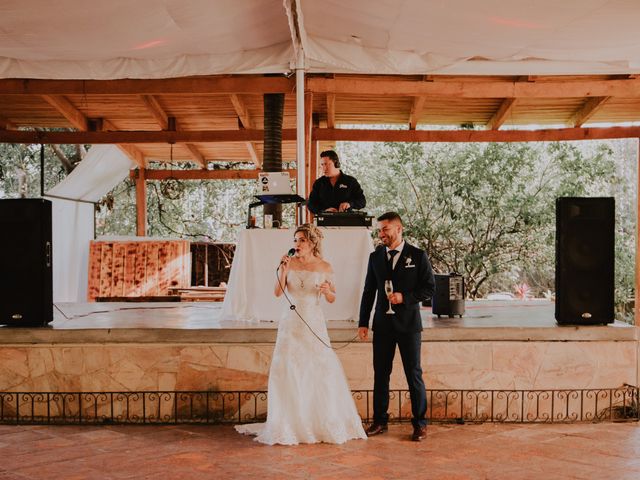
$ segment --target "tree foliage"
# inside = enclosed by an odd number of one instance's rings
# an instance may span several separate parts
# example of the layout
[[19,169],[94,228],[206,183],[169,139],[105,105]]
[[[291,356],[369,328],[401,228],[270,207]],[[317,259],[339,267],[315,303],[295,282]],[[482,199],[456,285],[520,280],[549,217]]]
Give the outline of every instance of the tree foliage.
[[517,282],[532,282],[539,292],[553,289],[555,250],[555,199],[560,196],[617,196],[617,247],[619,298],[627,297],[632,290],[634,245],[632,231],[635,224],[635,168],[635,158],[626,146],[627,142],[494,143],[482,144],[441,143],[437,144],[402,143],[344,144],[341,153],[363,185],[368,201],[367,209],[377,215],[387,210],[397,210],[405,220],[407,237],[427,250],[436,269],[441,272],[457,272],[464,275],[468,294],[474,298],[496,289],[512,289]]
[[[427,250],[437,271],[463,273],[470,297],[482,296],[491,291],[513,291],[516,284],[528,283],[536,296],[553,290],[555,261],[555,199],[560,196],[614,196],[616,200],[616,301],[621,307],[634,295],[637,167],[637,144],[635,140],[581,142],[464,144],[372,143],[341,142],[337,147],[346,172],[358,177],[367,197],[369,214],[377,215],[389,210],[397,210],[405,220],[407,238]],[[254,181],[222,181],[148,182],[148,235],[233,242],[246,221],[247,207],[255,190]],[[21,183],[25,197],[37,197],[40,193],[40,145],[4,145],[0,146],[0,198],[19,197]],[[98,235],[135,235],[136,212],[134,183],[128,179],[115,187],[98,206],[96,217]],[[74,146],[61,146],[59,151],[45,147],[45,189],[49,189],[63,179],[79,160],[84,150]],[[294,209],[288,206],[284,213],[286,225],[294,224]]]

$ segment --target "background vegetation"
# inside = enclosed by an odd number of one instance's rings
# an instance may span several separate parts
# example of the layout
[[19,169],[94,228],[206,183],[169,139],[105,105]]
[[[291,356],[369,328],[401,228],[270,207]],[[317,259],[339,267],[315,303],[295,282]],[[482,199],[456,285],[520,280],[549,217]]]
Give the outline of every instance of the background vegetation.
[[[358,178],[368,198],[367,212],[376,216],[388,210],[396,210],[405,218],[407,238],[428,251],[437,272],[460,272],[465,278],[468,295],[474,298],[498,291],[536,297],[553,295],[555,256],[555,199],[560,196],[614,196],[616,200],[616,300],[621,316],[628,315],[634,291],[637,162],[637,140],[613,141],[479,144],[443,143],[434,144],[341,142],[337,147],[346,172]],[[232,243],[246,221],[246,210],[254,190],[254,181],[175,181],[170,184],[150,181],[148,198],[149,236],[190,238]],[[0,198],[40,195],[40,146],[0,145]],[[98,235],[135,235],[135,189],[131,180],[125,180],[111,191],[98,206],[96,216]],[[58,149],[46,147],[45,184],[49,189],[67,175],[84,155],[85,147],[63,146]],[[293,208],[288,208],[284,215],[290,226],[294,221]],[[226,168],[222,163],[212,168]]]

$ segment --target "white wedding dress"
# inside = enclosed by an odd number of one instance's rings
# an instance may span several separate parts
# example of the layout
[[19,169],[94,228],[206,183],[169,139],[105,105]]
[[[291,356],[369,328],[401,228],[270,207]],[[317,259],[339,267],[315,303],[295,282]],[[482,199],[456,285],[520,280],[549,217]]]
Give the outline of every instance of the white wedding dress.
[[256,435],[255,441],[267,444],[331,443],[340,444],[352,439],[367,439],[342,367],[335,352],[323,344],[310,330],[309,326],[324,343],[331,345],[319,299],[317,285],[330,278],[330,274],[309,271],[289,270],[286,291],[309,328],[292,309],[280,322],[268,380],[268,406],[266,423],[258,423],[235,426],[237,431],[244,434]]

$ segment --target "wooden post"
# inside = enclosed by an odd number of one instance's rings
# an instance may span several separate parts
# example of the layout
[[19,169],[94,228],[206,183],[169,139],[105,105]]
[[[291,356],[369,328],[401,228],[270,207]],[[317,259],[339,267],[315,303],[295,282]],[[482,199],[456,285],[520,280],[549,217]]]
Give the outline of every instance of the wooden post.
[[135,181],[136,187],[136,236],[146,236],[147,222],[147,192],[145,174],[145,168],[141,167],[137,169],[137,173]]

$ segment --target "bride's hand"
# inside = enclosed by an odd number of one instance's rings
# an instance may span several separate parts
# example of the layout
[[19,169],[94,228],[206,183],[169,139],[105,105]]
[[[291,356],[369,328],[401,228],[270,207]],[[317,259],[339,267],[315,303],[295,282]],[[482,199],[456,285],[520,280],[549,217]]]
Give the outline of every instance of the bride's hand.
[[325,280],[321,285],[320,283],[319,290],[320,294],[324,295],[325,297],[333,292],[332,284],[328,281]]
[[291,262],[292,257],[288,255],[284,255],[281,259],[280,266],[279,264],[279,269],[280,269],[285,272],[288,271],[289,265],[290,260]]

